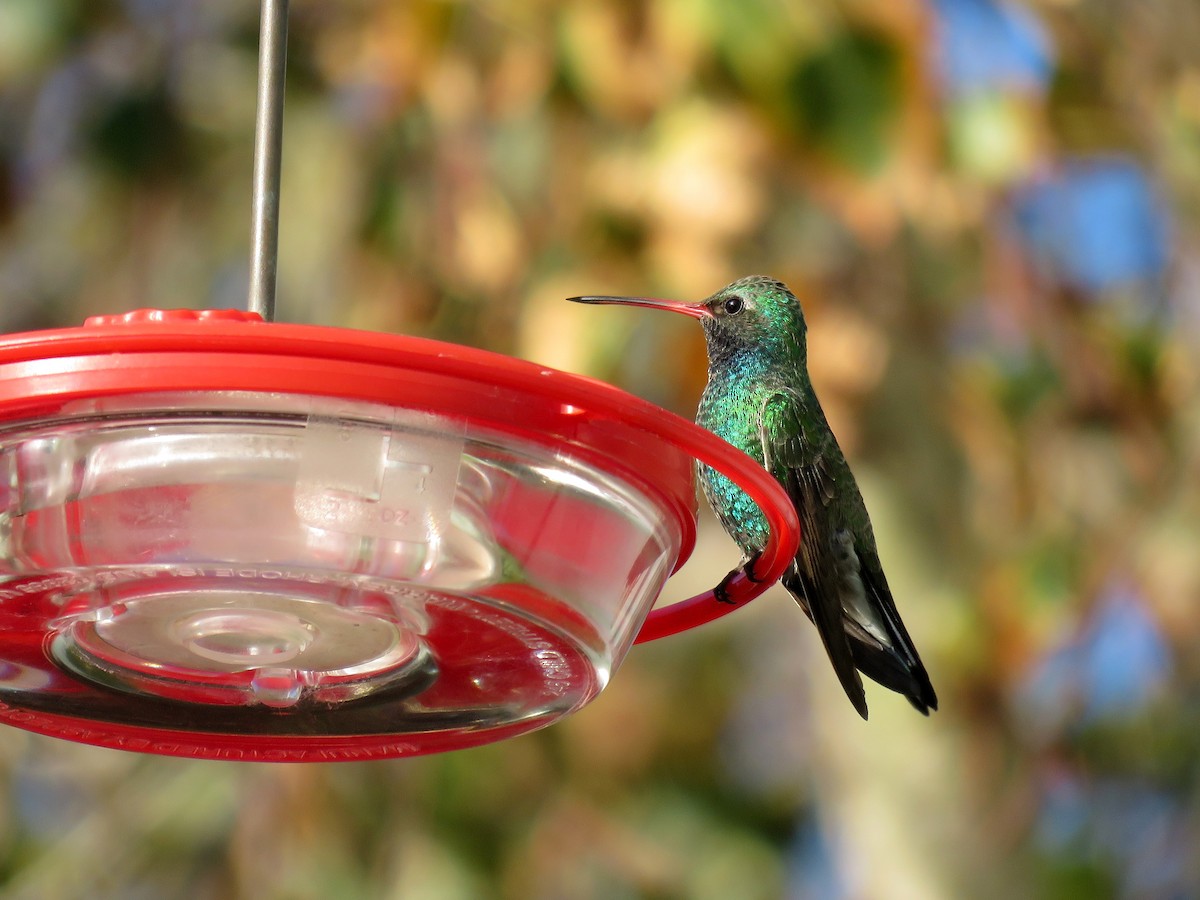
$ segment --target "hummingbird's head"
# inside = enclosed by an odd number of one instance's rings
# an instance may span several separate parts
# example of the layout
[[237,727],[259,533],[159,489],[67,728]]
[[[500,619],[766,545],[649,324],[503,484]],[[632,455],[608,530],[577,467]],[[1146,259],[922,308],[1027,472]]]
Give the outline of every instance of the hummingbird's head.
[[768,276],[756,275],[736,280],[697,305],[705,312],[700,317],[707,341],[710,361],[718,362],[751,353],[760,354],[771,362],[806,362],[806,322],[798,299],[785,284]]
[[768,276],[757,275],[739,279],[702,301],[694,303],[648,298],[602,296],[570,297],[575,302],[618,304],[663,309],[688,315],[700,320],[706,336],[710,364],[718,364],[752,354],[769,364],[806,363],[806,324],[799,301],[785,284]]

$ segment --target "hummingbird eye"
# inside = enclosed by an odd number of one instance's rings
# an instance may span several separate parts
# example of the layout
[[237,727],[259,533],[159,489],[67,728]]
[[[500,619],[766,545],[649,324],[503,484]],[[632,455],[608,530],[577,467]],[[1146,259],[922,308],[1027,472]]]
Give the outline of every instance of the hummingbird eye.
[[741,297],[735,295],[725,299],[722,305],[724,312],[728,315],[735,315],[741,312],[744,308],[744,302]]

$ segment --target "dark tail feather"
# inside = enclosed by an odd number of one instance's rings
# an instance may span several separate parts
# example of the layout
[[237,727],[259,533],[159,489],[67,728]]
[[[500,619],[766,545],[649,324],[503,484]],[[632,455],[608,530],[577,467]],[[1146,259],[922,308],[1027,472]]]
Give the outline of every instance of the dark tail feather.
[[938,709],[938,700],[927,673],[885,585],[882,589],[869,578],[868,589],[874,596],[873,606],[881,615],[891,643],[891,648],[883,648],[871,642],[851,638],[850,643],[855,664],[860,671],[876,682],[906,697],[913,706],[925,716]]
[[916,659],[916,665],[908,664],[894,652],[852,639],[851,650],[855,665],[863,674],[881,685],[905,696],[918,711],[925,715],[938,709],[937,698],[924,667]]
[[[805,610],[816,626],[834,670],[847,696],[864,721],[869,717],[863,686],[849,640],[844,630],[842,612],[836,590],[823,591],[818,587],[811,591],[806,591],[803,579],[795,566],[781,580],[784,586]],[[820,598],[834,598],[832,603]]]

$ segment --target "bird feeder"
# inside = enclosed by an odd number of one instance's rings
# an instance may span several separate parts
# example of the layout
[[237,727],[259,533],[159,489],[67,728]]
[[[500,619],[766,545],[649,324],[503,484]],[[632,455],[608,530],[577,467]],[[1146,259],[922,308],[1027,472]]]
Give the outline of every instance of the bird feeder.
[[693,469],[696,459],[733,479],[763,508],[772,531],[756,584],[736,577],[728,594],[741,603],[781,576],[800,540],[795,514],[782,490],[762,467],[704,429],[606,384],[479,350],[408,337],[272,322],[287,2],[265,0],[262,12],[250,310],[144,310],[90,319],[80,327],[0,337],[0,723],[96,745],[187,757],[314,761],[405,756],[477,745],[542,727],[585,705],[604,687],[632,644],[686,630],[736,608],[707,594],[654,609],[667,579],[692,553],[696,526]]

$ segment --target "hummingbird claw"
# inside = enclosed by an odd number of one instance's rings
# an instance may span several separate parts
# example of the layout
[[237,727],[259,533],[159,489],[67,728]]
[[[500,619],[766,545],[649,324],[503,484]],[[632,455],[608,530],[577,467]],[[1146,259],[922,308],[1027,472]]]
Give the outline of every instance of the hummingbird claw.
[[713,595],[717,602],[730,605],[734,605],[738,602],[729,596],[729,587],[735,577],[741,573],[741,569],[734,569],[725,576],[721,581],[713,590]]
[[754,553],[743,562],[741,566],[729,572],[713,590],[713,596],[719,602],[734,605],[738,602],[729,596],[729,589],[733,581],[739,574],[744,575],[747,580],[754,584],[762,583],[763,579],[757,577],[754,571],[755,565],[761,557],[761,551]]
[[741,568],[747,578],[751,583],[758,584],[762,583],[766,579],[758,578],[755,572],[755,567],[760,560],[762,555],[762,551],[757,551],[749,556],[743,564]]

